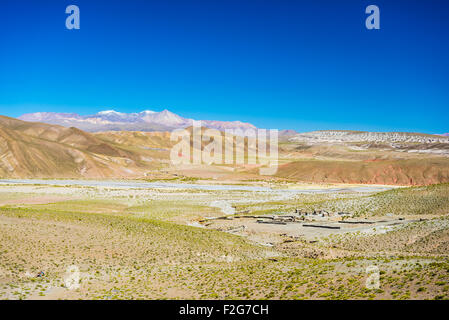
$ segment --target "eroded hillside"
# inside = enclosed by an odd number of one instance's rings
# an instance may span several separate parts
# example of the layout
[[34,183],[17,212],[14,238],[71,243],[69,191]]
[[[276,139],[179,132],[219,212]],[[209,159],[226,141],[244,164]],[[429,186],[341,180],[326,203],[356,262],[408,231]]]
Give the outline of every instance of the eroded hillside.
[[26,177],[95,177],[99,178],[112,177],[133,177],[142,176],[146,170],[150,169],[155,165],[150,161],[145,161],[146,150],[136,151],[111,143],[93,135],[74,128],[65,128],[60,126],[37,123],[31,123],[5,117],[0,117],[0,176],[17,178]]

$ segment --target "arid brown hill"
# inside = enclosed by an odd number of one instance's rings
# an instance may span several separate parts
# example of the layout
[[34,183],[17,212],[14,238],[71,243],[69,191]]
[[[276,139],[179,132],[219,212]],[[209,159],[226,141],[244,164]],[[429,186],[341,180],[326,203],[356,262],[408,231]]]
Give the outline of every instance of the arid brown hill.
[[120,177],[131,177],[142,176],[145,171],[152,167],[151,161],[145,161],[145,150],[135,151],[104,140],[94,135],[75,128],[66,128],[61,126],[27,122],[7,117],[0,116],[0,177],[22,178],[49,177],[76,177],[97,178]]
[[403,159],[368,161],[352,161],[306,160],[293,162],[280,166],[277,176],[305,182],[330,183],[350,183],[396,185],[427,185],[439,183],[449,182],[449,159],[445,158],[421,158],[419,159]]

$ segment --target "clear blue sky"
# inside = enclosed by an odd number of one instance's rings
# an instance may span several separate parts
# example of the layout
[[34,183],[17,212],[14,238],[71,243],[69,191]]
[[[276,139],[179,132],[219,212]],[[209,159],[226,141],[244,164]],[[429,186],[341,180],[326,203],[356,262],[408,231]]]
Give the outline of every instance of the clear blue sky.
[[[2,0],[0,4],[0,114],[16,117],[24,113],[41,111],[72,112],[91,114],[104,109],[131,112],[168,109],[187,118],[248,121],[260,127],[305,131],[317,129],[348,129],[382,131],[413,131],[440,133],[449,131],[449,1],[443,0],[339,0],[275,0],[207,0],[202,1],[144,0],[42,0],[38,1]],[[381,12],[381,30],[366,30],[365,25],[365,7],[370,4],[379,5]],[[81,13],[81,30],[65,29],[65,7],[71,4],[79,5]]]

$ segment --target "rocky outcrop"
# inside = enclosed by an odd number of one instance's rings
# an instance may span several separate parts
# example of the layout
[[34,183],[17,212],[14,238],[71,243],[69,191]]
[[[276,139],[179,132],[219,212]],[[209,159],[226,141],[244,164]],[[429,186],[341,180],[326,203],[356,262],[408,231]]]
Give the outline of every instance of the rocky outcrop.
[[307,143],[311,144],[324,143],[337,143],[360,142],[387,143],[395,143],[399,142],[412,143],[449,143],[449,137],[434,135],[417,133],[395,132],[375,132],[353,131],[312,131],[314,132],[300,133],[290,138],[290,141]]

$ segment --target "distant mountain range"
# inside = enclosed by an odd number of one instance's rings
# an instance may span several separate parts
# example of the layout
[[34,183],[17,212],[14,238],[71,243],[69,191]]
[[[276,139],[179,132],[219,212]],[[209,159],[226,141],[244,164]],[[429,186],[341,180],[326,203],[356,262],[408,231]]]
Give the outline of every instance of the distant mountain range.
[[[32,122],[40,122],[59,125],[66,127],[75,127],[82,130],[91,132],[112,131],[167,131],[180,128],[185,128],[191,126],[194,120],[182,117],[167,110],[156,112],[147,110],[137,113],[123,113],[112,110],[108,110],[99,112],[93,115],[84,116],[74,113],[66,113],[42,112],[25,114],[19,117],[20,120]],[[219,130],[232,129],[255,129],[255,125],[238,121],[227,121],[201,120],[202,126]]]
[[[449,182],[449,137],[416,133],[385,133],[350,131],[318,131],[300,134],[288,130],[278,133],[284,137],[284,143],[279,143],[279,156],[282,161],[275,176],[263,177],[253,165],[234,164],[229,166],[209,164],[195,166],[173,165],[170,161],[171,148],[178,142],[170,140],[170,132],[151,132],[117,131],[90,133],[75,127],[67,127],[41,122],[74,119],[63,123],[67,125],[91,123],[129,125],[135,128],[135,123],[154,125],[186,126],[190,122],[168,112],[144,112],[136,114],[122,114],[105,110],[94,117],[84,117],[74,114],[55,114],[41,113],[30,116],[34,121],[28,122],[0,115],[0,178],[91,178],[100,179],[123,178],[170,179],[181,176],[227,180],[284,179],[295,181],[321,183],[356,183],[406,185],[420,185]],[[206,139],[201,145],[202,149],[210,142]]]
[[[19,117],[20,120],[31,122],[38,122],[77,128],[84,131],[91,132],[120,131],[138,131],[149,132],[160,131],[164,132],[192,126],[194,119],[185,118],[167,110],[159,112],[147,110],[136,113],[124,113],[111,110],[105,110],[92,115],[81,115],[74,113],[41,112],[25,114]],[[299,133],[293,130],[281,130],[278,135],[283,141],[300,142],[310,144],[333,143],[369,142],[380,143],[384,142],[391,143],[405,142],[410,143],[449,143],[449,133],[439,134],[429,134],[402,132],[373,132],[342,130],[323,130],[303,133]],[[244,131],[248,129],[257,129],[253,124],[236,121],[229,121],[201,120],[202,126],[223,131],[227,129],[239,129]]]

